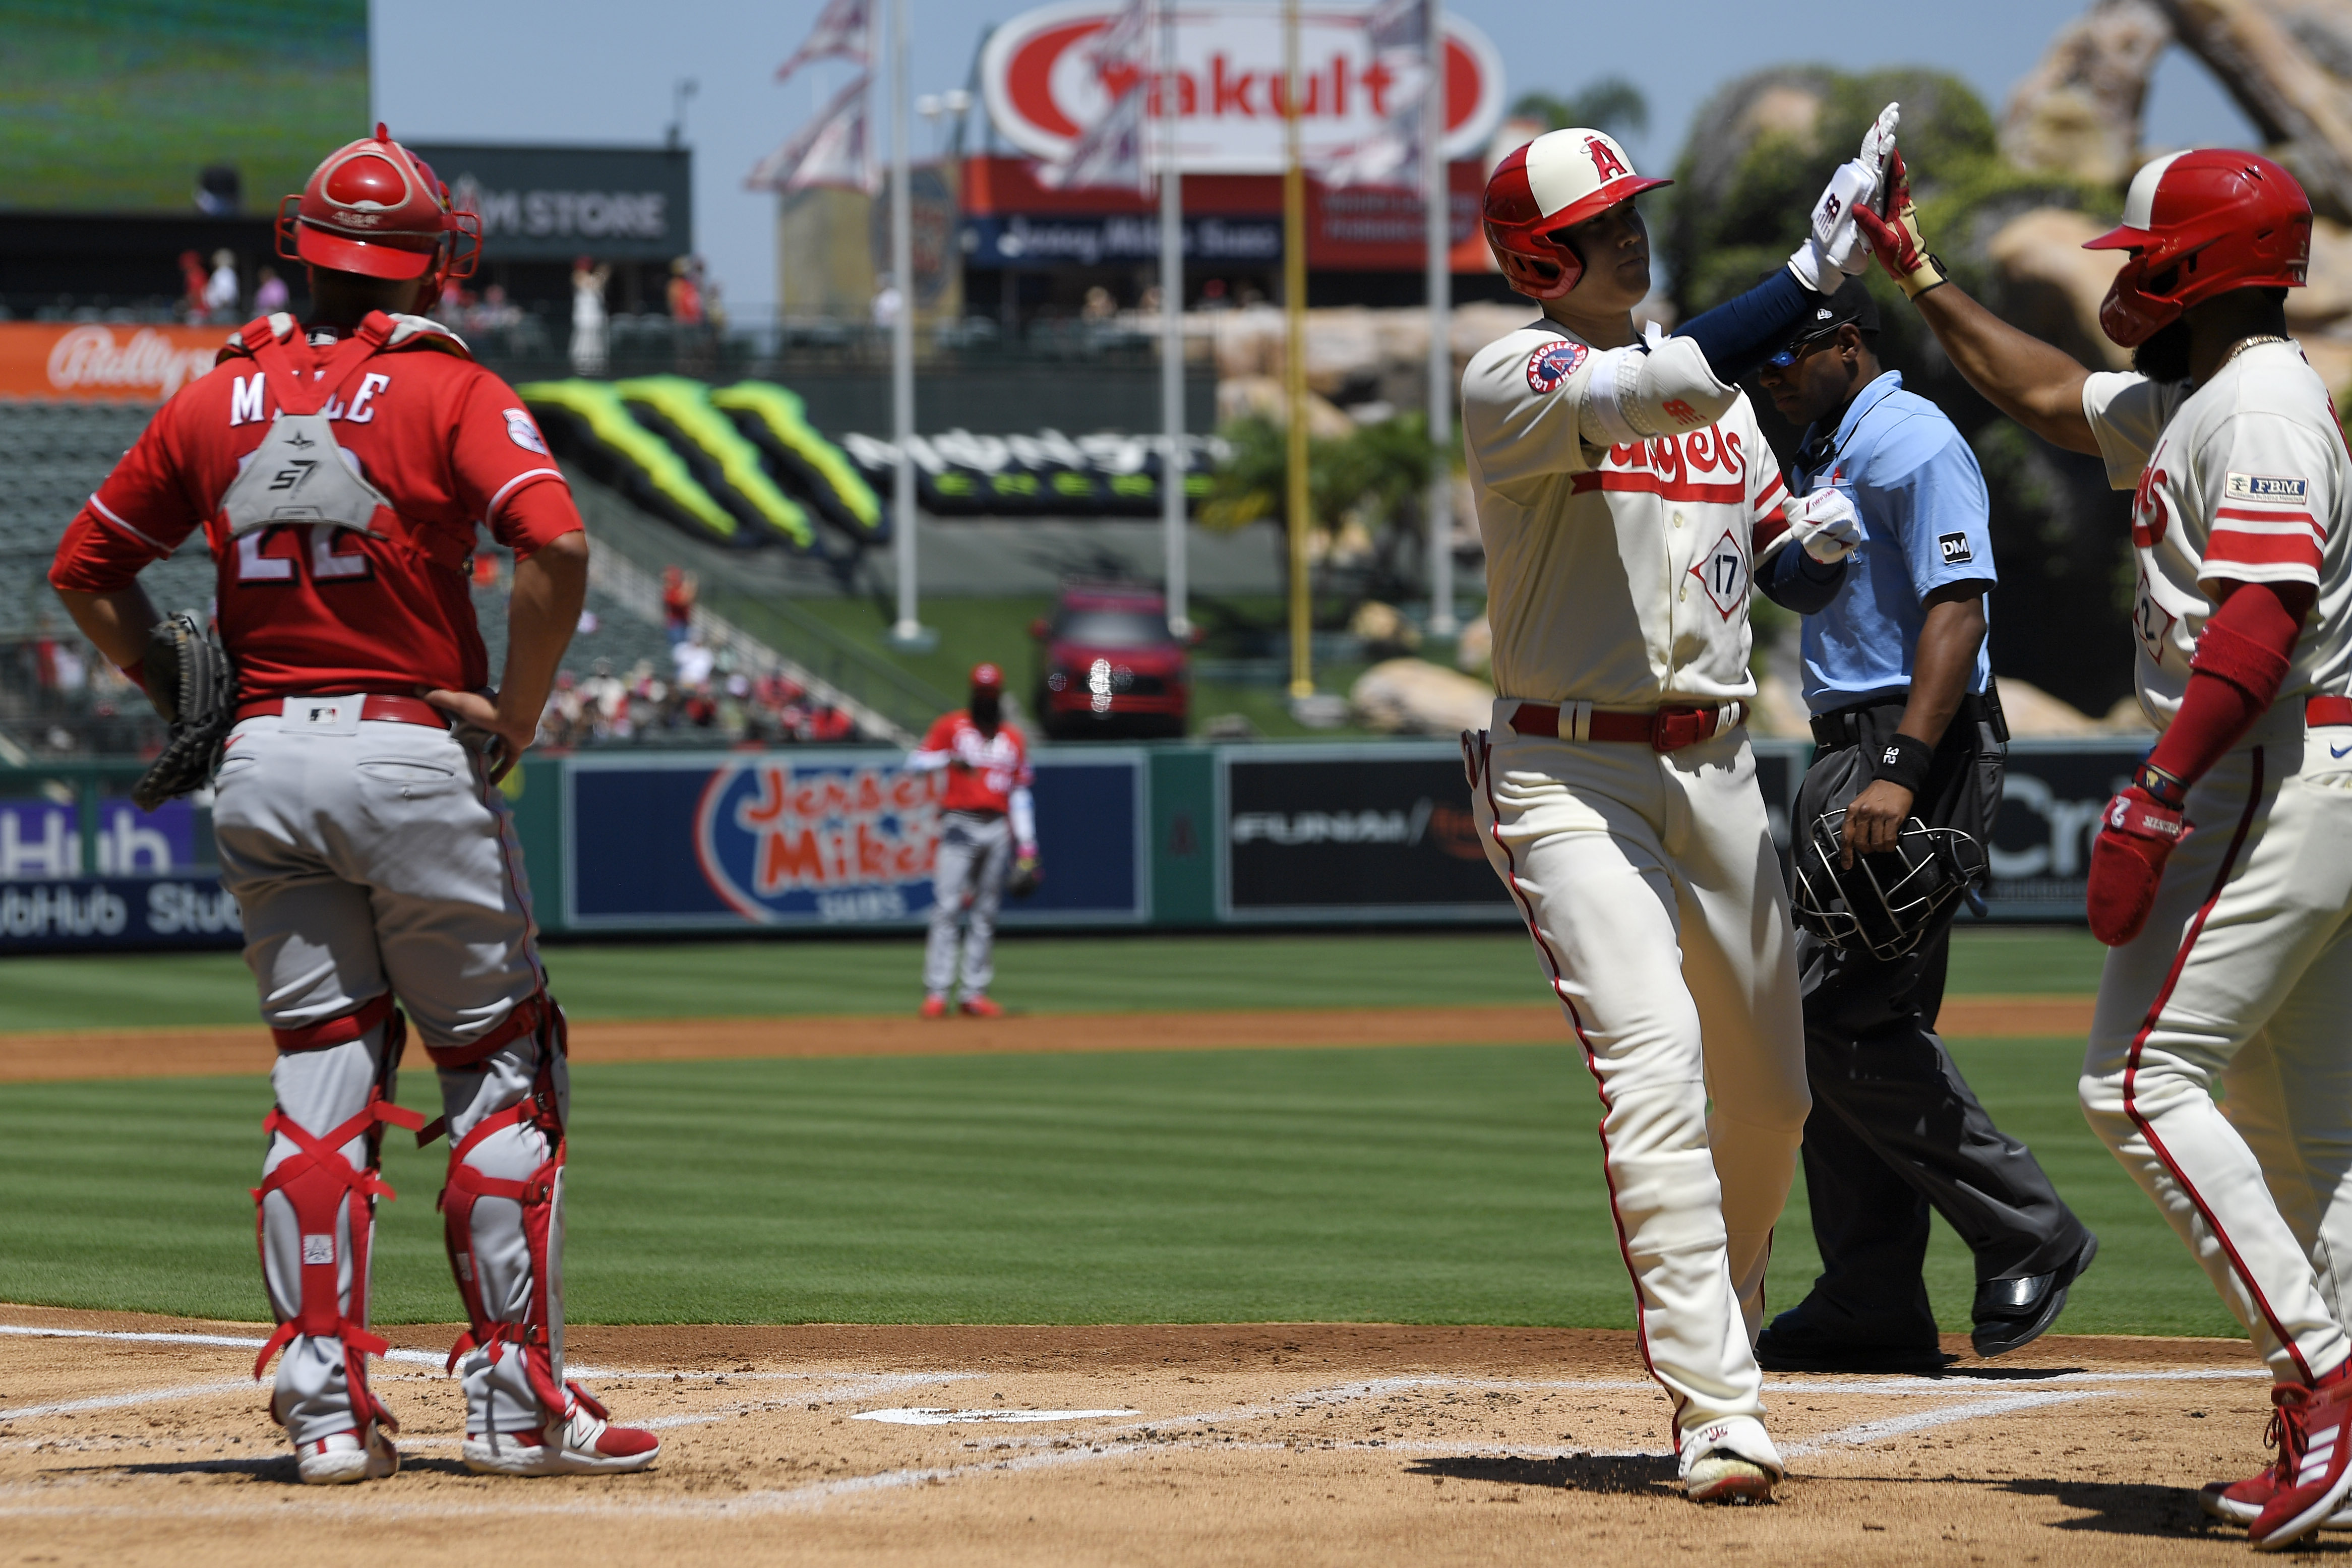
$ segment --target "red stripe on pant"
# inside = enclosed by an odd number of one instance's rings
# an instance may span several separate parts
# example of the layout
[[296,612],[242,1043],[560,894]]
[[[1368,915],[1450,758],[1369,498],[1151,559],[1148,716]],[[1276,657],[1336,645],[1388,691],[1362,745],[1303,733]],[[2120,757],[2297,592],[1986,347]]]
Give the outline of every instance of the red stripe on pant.
[[1490,835],[1504,854],[1510,873],[1506,883],[1521,910],[1532,938],[1553,977],[1553,987],[1578,1038],[1605,1114],[1597,1130],[1604,1151],[1603,1173],[1621,1254],[1635,1293],[1637,1342],[1646,1372],[1668,1393],[1675,1417],[1670,1422],[1677,1454],[1681,1439],[1678,1419],[1682,1397],[1658,1376],[1648,1344],[1641,1282],[1630,1251],[1609,1159],[1611,1152],[1606,1126],[1607,1114],[1614,1108],[1595,1063],[1595,1055],[1577,1008],[1566,994],[1564,970],[1544,937],[1531,906],[1517,886],[1515,857],[1500,834],[1499,809],[1492,792],[1490,743],[1481,735],[1478,776],[1490,809]]
[[2200,906],[2127,1055],[2123,1102],[2127,1115],[2203,1218],[2262,1315],[2307,1384],[2312,1373],[2293,1337],[2286,1331],[2217,1216],[2136,1103],[2136,1081],[2144,1045],[2154,1030],[2192,951],[2237,862],[2263,791],[2264,750],[2258,746],[2252,751],[2252,769],[2247,801],[2231,844],[2205,900]]

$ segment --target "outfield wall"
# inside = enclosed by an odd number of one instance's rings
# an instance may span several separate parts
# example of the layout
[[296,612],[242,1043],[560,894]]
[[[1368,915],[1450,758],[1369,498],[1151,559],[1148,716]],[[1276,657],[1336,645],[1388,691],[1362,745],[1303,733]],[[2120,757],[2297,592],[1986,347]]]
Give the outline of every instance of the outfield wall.
[[[1047,747],[1035,759],[1045,884],[1034,897],[1007,905],[1006,927],[1079,930],[1517,922],[1516,910],[1485,861],[1455,743],[1420,742]],[[869,748],[794,748],[766,752],[606,751],[531,757],[505,783],[538,911],[549,932],[612,935],[918,928],[929,918],[939,775],[907,772],[904,752]],[[0,770],[0,952],[236,945],[236,905],[217,887],[207,798],[142,814],[128,800],[135,762]],[[2139,742],[2017,743],[1991,855],[1991,920],[2080,922],[2089,846],[2101,808],[2142,752]],[[1811,748],[1800,742],[1758,741],[1759,773],[1776,837],[1787,847],[1790,806]]]

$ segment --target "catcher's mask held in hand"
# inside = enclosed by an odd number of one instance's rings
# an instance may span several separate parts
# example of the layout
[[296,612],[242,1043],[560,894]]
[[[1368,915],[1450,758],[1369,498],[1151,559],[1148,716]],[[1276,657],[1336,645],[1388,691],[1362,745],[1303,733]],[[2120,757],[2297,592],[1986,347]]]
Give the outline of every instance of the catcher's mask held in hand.
[[1854,855],[1852,867],[1840,867],[1844,806],[1818,815],[1795,849],[1793,903],[1798,924],[1844,954],[1864,953],[1884,963],[1907,955],[1932,933],[1963,898],[1980,910],[1975,889],[1987,880],[1988,867],[1982,847],[1972,836],[1956,828],[1929,828],[1915,816],[1905,823],[1893,851]]

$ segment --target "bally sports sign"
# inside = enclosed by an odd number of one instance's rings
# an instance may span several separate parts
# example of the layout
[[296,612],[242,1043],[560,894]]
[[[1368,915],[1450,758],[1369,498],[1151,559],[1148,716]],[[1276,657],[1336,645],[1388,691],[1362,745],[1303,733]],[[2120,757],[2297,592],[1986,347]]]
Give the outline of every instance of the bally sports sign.
[[[1215,4],[1175,5],[1180,160],[1188,173],[1279,174],[1284,166],[1284,37],[1279,0],[1219,0]],[[1057,160],[1133,80],[1133,72],[1104,68],[1083,46],[1110,25],[1120,7],[1096,0],[1069,0],[1023,13],[992,33],[981,59],[985,103],[998,132],[1026,154]],[[1370,8],[1303,3],[1300,15],[1301,136],[1309,166],[1363,142],[1378,131],[1400,83],[1400,67],[1375,53],[1366,31]],[[1505,96],[1501,59],[1491,42],[1474,26],[1447,16],[1447,159],[1477,157],[1500,121]]]

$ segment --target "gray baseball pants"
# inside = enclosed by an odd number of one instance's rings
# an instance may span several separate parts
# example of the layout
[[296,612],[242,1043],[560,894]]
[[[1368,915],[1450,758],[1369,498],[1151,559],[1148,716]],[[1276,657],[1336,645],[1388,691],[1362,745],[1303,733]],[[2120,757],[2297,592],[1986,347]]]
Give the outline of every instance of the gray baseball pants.
[[959,930],[968,920],[961,950],[961,993],[967,997],[985,993],[993,979],[992,951],[995,925],[1013,858],[1010,823],[1002,814],[956,811],[943,813],[934,873],[934,900],[927,942],[924,984],[929,995],[945,996],[956,979]]
[[[553,1029],[516,1027],[545,989],[525,878],[504,800],[447,730],[357,719],[354,700],[296,699],[306,717],[245,720],[233,732],[217,781],[214,820],[224,886],[239,902],[263,1015],[280,1044],[271,1080],[279,1121],[264,1163],[265,1186],[291,1161],[306,1180],[265,1192],[258,1223],[265,1282],[280,1324],[367,1328],[371,1143],[382,1129],[365,1127],[330,1152],[317,1142],[393,1094],[398,1060],[382,1009],[395,995],[436,1063],[452,1149],[484,1121],[545,1089],[556,1121],[568,1114],[568,1079]],[[459,1274],[476,1280],[488,1319],[542,1331],[554,1386],[562,1387],[561,1176],[551,1197],[541,1291],[522,1202],[484,1195],[472,1205],[468,1237],[450,1239]],[[364,1365],[334,1332],[294,1332],[278,1368],[273,1409],[297,1445],[366,1426],[374,1407],[355,1399],[349,1371]],[[462,1362],[469,1432],[532,1432],[562,1415],[534,1391],[517,1343],[473,1349]],[[485,1177],[524,1183],[546,1165],[553,1140],[528,1119],[488,1134],[464,1161]],[[345,1201],[343,1167],[319,1153],[337,1152],[357,1176],[359,1201]]]

